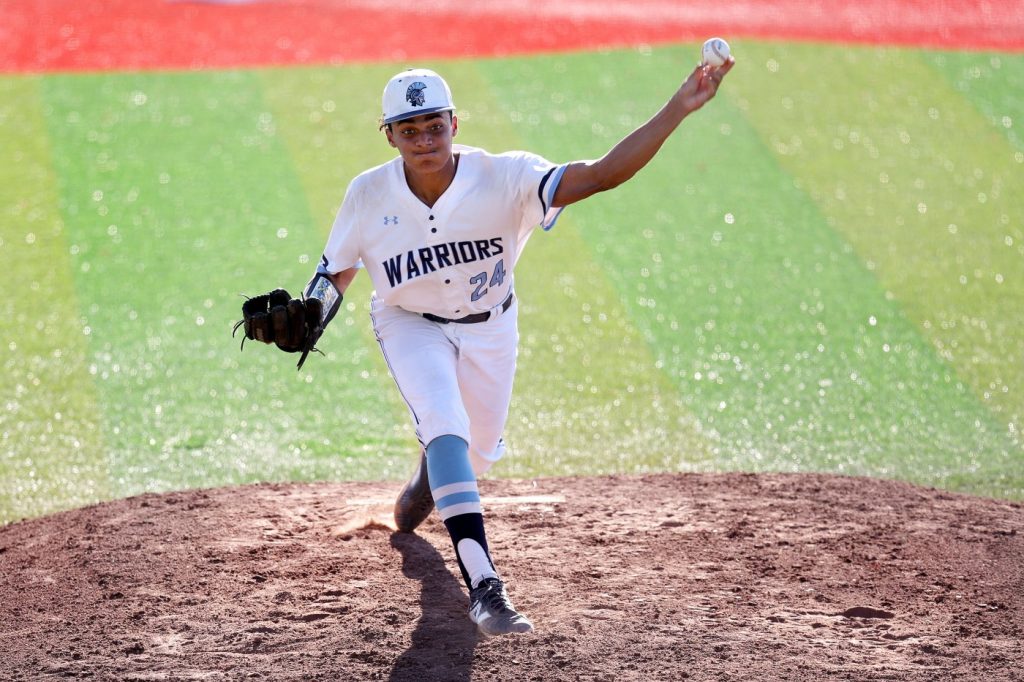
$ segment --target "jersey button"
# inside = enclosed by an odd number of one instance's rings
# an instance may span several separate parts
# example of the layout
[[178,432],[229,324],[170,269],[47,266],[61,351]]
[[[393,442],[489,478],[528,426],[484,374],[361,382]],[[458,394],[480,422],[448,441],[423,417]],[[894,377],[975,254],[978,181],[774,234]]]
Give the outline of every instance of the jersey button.
[[433,221],[435,219],[434,215],[429,215],[429,220]]
[[437,232],[437,228],[431,228],[431,233],[435,233]]
[[445,282],[445,284],[450,284],[451,280],[450,279],[446,279]]

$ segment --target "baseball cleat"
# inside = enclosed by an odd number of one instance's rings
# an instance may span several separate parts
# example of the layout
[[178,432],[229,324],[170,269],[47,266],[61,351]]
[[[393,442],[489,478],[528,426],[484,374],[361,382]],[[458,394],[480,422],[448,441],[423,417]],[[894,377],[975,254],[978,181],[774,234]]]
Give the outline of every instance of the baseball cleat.
[[481,633],[488,636],[495,636],[516,633],[528,633],[533,631],[533,625],[526,617],[516,611],[509,598],[502,581],[496,578],[489,578],[481,582],[470,594],[471,607],[469,613],[471,620],[476,623]]
[[398,531],[412,532],[428,517],[434,508],[434,501],[429,485],[427,465],[425,452],[423,452],[416,470],[399,494],[394,507],[394,517]]

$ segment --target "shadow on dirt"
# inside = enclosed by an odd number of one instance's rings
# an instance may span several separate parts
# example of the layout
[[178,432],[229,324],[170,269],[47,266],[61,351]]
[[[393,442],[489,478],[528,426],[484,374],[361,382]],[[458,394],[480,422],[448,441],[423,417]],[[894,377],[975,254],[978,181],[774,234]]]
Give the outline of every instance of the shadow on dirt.
[[397,658],[388,679],[393,682],[421,682],[432,679],[467,681],[471,679],[474,650],[479,638],[478,631],[467,615],[468,601],[462,585],[448,568],[443,557],[431,543],[415,534],[394,532],[391,537],[391,544],[402,555],[402,572],[404,576],[421,584],[421,615],[411,635],[411,646]]

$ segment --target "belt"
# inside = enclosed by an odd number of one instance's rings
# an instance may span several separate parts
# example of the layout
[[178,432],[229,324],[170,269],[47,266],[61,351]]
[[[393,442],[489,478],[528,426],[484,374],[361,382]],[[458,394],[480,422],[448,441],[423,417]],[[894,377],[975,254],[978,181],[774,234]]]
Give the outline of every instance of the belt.
[[473,324],[487,321],[495,314],[500,314],[506,312],[515,298],[512,291],[500,305],[500,313],[496,313],[497,308],[488,311],[472,314],[456,319],[451,319],[438,316],[428,313],[422,313],[423,317],[434,322],[444,324],[450,323],[465,324]]

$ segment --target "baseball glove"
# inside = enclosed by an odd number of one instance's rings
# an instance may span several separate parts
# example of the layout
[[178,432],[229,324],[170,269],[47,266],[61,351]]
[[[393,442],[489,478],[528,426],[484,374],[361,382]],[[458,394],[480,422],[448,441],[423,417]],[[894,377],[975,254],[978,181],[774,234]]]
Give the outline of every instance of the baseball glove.
[[300,370],[310,351],[319,351],[314,347],[323,332],[322,302],[316,298],[293,299],[286,290],[277,289],[268,293],[248,298],[242,306],[243,318],[233,327],[232,337],[239,328],[244,328],[243,349],[246,338],[269,344],[276,344],[282,351],[302,354],[296,367]]

